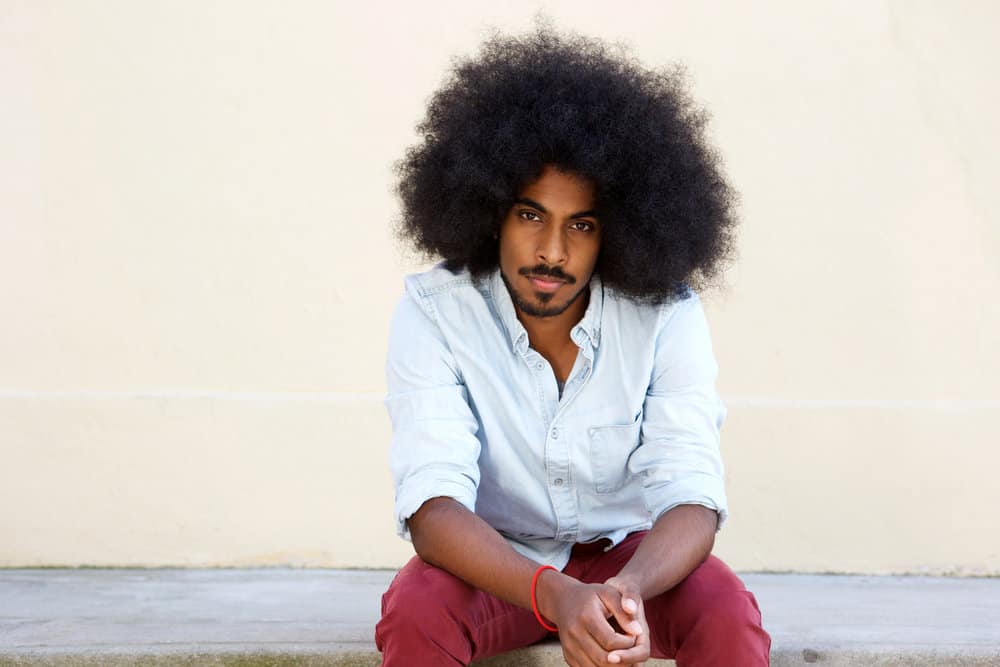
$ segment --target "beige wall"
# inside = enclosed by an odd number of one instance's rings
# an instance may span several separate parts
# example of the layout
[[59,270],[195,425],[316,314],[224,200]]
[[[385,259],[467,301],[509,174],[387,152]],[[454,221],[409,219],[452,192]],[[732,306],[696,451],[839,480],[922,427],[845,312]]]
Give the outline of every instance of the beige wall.
[[994,472],[1000,464],[1000,189],[1000,101],[994,66],[999,12],[994,3],[766,3],[446,2],[428,3],[24,2],[0,2],[0,565],[225,565],[396,566],[411,552],[393,533],[386,455],[390,429],[381,400],[388,319],[405,273],[418,269],[390,241],[391,163],[414,138],[413,127],[453,55],[473,50],[489,25],[522,30],[540,6],[561,26],[631,43],[645,63],[687,62],[696,96],[713,112],[712,134],[743,197],[741,255],[724,291],[705,294],[730,415],[723,434],[733,515],[716,549],[737,568],[808,571],[1000,573],[999,489]]

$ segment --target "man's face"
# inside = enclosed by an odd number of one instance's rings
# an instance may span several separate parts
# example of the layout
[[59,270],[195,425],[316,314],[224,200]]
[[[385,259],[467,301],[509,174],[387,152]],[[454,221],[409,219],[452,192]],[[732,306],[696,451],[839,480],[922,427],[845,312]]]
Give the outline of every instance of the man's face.
[[554,317],[566,311],[586,290],[597,260],[600,244],[600,226],[594,211],[594,187],[588,180],[578,175],[560,171],[547,165],[539,178],[523,188],[502,223],[499,236],[499,253],[501,273],[516,307],[525,314],[535,317]]

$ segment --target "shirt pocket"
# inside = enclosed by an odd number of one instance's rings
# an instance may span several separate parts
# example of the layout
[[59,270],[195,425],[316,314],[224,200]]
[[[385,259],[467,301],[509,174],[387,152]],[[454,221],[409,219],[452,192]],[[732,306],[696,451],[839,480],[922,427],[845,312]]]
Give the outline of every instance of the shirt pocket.
[[590,457],[596,494],[610,494],[618,491],[626,485],[632,475],[629,471],[627,465],[631,453],[638,447],[641,424],[641,411],[636,415],[631,424],[619,424],[590,427],[588,431],[590,446]]

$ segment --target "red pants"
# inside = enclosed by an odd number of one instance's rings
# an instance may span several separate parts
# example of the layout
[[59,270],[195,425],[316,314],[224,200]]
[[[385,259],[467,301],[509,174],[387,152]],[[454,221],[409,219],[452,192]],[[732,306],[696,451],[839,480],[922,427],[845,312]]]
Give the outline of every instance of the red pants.
[[[383,655],[382,667],[428,667],[461,665],[538,642],[549,635],[536,621],[532,611],[508,603],[470,586],[448,572],[428,564],[415,556],[401,569],[382,598],[382,617],[375,629],[375,643]],[[652,657],[675,659],[679,667],[700,666],[752,667],[769,664],[770,637],[762,627],[760,611],[752,593],[722,561],[712,556],[672,590],[644,602],[651,636]],[[602,551],[607,542],[575,546],[564,572],[585,583],[601,583],[613,576],[628,562],[646,531],[633,533],[609,552]]]

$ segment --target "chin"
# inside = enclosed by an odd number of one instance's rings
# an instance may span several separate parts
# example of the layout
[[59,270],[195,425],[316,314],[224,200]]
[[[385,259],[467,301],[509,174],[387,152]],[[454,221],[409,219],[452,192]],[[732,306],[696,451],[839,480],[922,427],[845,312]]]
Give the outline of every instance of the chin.
[[521,299],[521,308],[528,314],[537,317],[554,317],[563,313],[572,304],[573,299],[557,301],[542,301],[533,295],[527,299]]

